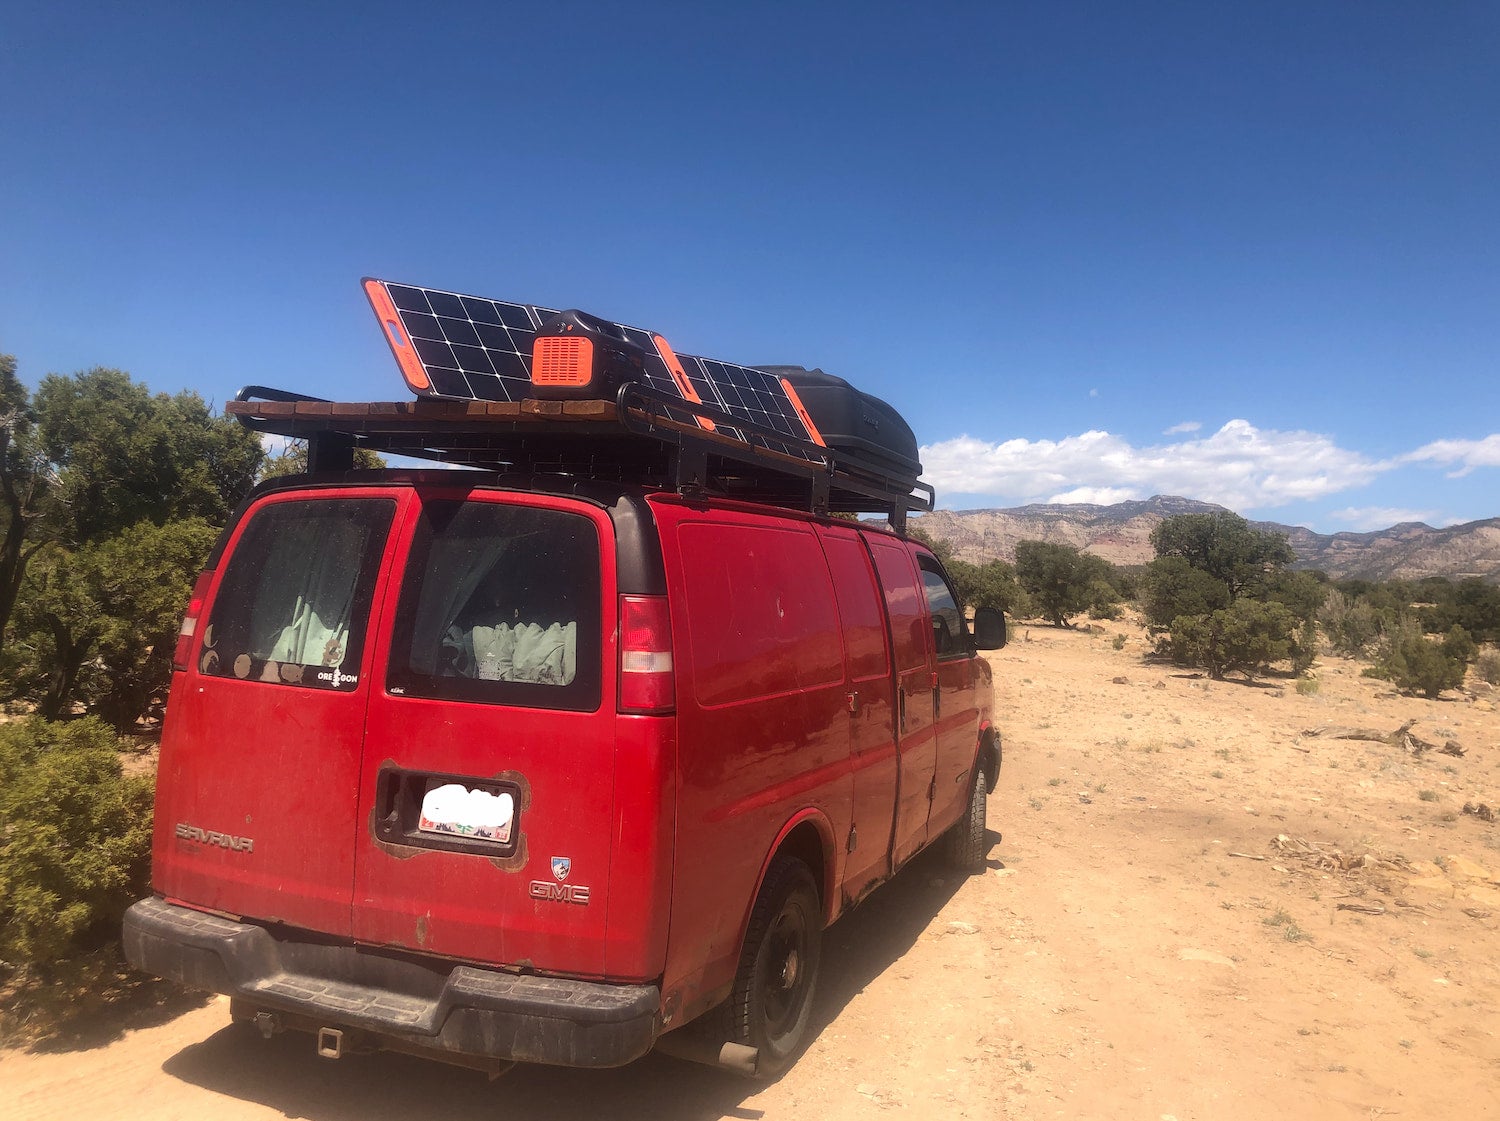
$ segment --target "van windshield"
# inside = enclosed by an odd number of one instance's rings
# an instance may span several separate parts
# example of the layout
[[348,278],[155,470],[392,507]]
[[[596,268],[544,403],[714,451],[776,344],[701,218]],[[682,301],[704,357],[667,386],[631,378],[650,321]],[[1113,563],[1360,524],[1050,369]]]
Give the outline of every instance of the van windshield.
[[483,501],[427,502],[414,535],[394,630],[387,688],[395,694],[586,711],[599,706],[601,678],[599,556],[598,533],[589,518],[567,512]]
[[254,513],[229,559],[204,636],[198,667],[206,674],[290,685],[340,689],[357,687],[362,649],[379,563],[396,505],[386,498],[269,502]]

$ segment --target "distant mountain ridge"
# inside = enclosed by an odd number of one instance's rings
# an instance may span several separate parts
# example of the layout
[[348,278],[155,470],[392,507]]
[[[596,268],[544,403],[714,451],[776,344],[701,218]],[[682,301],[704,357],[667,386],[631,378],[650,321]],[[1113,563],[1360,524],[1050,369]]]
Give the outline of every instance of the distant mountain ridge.
[[[912,519],[911,524],[950,544],[958,558],[976,564],[995,559],[1013,560],[1016,542],[1029,539],[1068,544],[1118,564],[1143,564],[1154,558],[1149,533],[1165,518],[1176,514],[1221,512],[1223,506],[1175,496],[1156,497],[1104,506],[1088,504],[1040,504],[1008,509],[955,511],[941,510]],[[1296,567],[1319,569],[1336,578],[1355,577],[1374,580],[1444,576],[1457,579],[1474,575],[1500,583],[1500,521],[1499,517],[1438,529],[1419,523],[1403,523],[1376,532],[1321,534],[1305,528],[1266,521],[1251,521],[1255,527],[1285,534],[1297,557]]]

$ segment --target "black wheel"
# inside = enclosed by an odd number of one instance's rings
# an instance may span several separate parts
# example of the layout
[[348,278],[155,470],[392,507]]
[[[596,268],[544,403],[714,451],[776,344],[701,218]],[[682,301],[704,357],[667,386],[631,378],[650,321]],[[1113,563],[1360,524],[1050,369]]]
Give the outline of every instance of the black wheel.
[[962,872],[973,874],[983,871],[985,866],[987,789],[985,776],[981,768],[976,767],[971,788],[971,794],[967,810],[949,830],[944,839],[946,858],[953,867]]
[[822,915],[818,889],[807,866],[799,860],[783,857],[773,862],[753,909],[728,1007],[731,1040],[759,1049],[758,1077],[773,1077],[786,1069],[802,1046],[809,1021],[820,958]]

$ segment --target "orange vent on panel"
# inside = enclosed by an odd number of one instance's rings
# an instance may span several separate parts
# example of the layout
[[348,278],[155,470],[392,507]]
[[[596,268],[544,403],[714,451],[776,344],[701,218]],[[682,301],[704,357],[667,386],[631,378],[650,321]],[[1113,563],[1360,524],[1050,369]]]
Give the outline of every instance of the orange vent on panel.
[[573,386],[587,386],[592,379],[594,350],[592,340],[582,337],[543,336],[536,338],[534,343],[531,382],[535,385]]

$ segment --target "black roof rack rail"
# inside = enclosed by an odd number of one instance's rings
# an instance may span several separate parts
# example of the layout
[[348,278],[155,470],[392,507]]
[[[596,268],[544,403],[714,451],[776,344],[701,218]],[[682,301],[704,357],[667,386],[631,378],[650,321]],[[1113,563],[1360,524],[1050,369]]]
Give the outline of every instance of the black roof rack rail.
[[793,437],[701,403],[684,400],[633,381],[622,384],[614,399],[492,401],[425,398],[400,402],[336,402],[259,386],[245,386],[225,410],[251,430],[308,440],[310,472],[348,470],[356,448],[493,470],[576,475],[661,487],[687,495],[712,494],[815,513],[883,513],[895,531],[905,533],[907,513],[934,510],[934,487],[866,456]]

